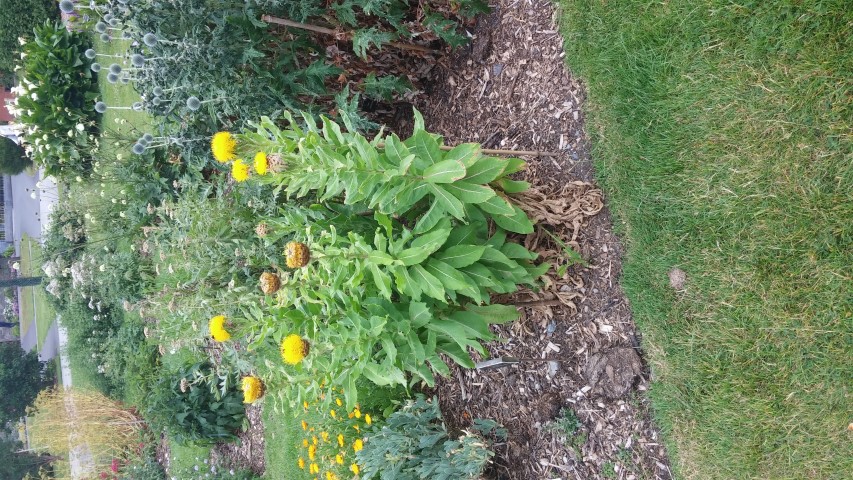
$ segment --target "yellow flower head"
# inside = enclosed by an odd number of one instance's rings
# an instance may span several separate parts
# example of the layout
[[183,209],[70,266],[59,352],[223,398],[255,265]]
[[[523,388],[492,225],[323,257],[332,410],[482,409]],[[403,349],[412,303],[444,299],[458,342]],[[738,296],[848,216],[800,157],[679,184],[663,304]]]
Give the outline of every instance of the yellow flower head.
[[361,418],[361,412],[359,408],[355,408],[357,409],[354,409],[353,413],[356,418]]
[[372,420],[370,415],[369,414],[365,414],[364,418],[365,422],[367,425],[371,425],[372,424]]
[[316,436],[312,436],[312,442],[314,446],[318,445],[318,440]]
[[257,174],[261,175],[265,175],[267,172],[269,164],[266,154],[263,152],[258,152],[254,157],[254,168]]
[[214,340],[218,342],[224,342],[230,339],[231,337],[230,333],[226,331],[224,325],[226,321],[226,317],[223,315],[218,315],[211,318],[209,322],[209,327],[210,333]]
[[298,466],[300,469],[304,469],[305,467],[305,462],[303,458],[299,456],[298,461]]
[[266,388],[260,378],[253,376],[247,376],[242,379],[242,387],[244,395],[244,403],[248,404],[253,403],[263,396]]
[[307,431],[308,427],[307,421],[303,420],[301,422],[302,429]]
[[312,474],[320,473],[319,472],[319,467],[316,463],[312,463],[309,468],[309,472]]
[[231,174],[235,181],[239,182],[243,182],[249,178],[249,165],[248,165],[240,159],[238,159],[233,162],[232,167]]
[[360,470],[357,464],[351,464],[350,466],[350,470],[356,475],[358,475],[360,471]]
[[336,400],[335,401],[338,406],[342,406],[342,400],[340,398],[336,398]]
[[295,365],[301,362],[309,352],[309,347],[308,342],[304,340],[297,334],[290,334],[282,341],[280,349],[283,361],[288,364]]
[[363,443],[361,439],[356,439],[353,444],[353,448],[355,452],[357,452],[363,449]]
[[336,410],[332,409],[331,411],[330,409],[330,415],[331,417],[336,419],[337,417],[337,415]]
[[326,473],[326,480],[337,480],[337,475],[332,472],[328,471]]
[[321,434],[321,437],[324,442],[328,442],[329,440],[329,436],[328,432],[324,431],[323,431],[319,434]]
[[222,131],[215,134],[212,138],[211,143],[211,147],[214,158],[221,163],[226,163],[235,159],[236,140],[234,136],[230,133],[226,131]]
[[343,465],[344,461],[343,457],[340,453],[335,456],[335,460],[337,464]]
[[340,447],[343,447],[345,442],[344,441],[344,437],[341,433],[337,436],[337,440]]
[[314,460],[316,456],[317,447],[314,445],[309,445],[308,450],[309,461],[310,460]]
[[309,405],[307,401],[304,401],[303,404],[304,410],[308,410],[309,409]]

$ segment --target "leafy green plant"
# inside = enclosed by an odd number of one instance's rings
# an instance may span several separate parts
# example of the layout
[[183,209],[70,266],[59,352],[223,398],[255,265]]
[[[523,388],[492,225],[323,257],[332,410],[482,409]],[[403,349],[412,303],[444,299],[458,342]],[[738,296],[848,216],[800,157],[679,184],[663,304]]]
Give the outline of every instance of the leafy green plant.
[[236,375],[229,372],[217,373],[208,363],[197,363],[182,368],[177,372],[166,369],[161,370],[161,375],[147,400],[147,415],[155,424],[164,427],[178,442],[208,443],[235,439],[237,430],[244,426],[245,416],[242,393],[239,389]]
[[21,49],[19,38],[27,39],[32,37],[33,29],[46,21],[58,19],[59,13],[57,6],[58,2],[51,0],[1,0],[0,5],[0,72],[12,72],[15,66],[17,54]]
[[494,454],[484,436],[493,433],[502,433],[492,421],[478,421],[479,431],[462,432],[455,440],[444,426],[437,400],[427,401],[424,396],[418,395],[416,399],[407,401],[400,409],[389,416],[384,425],[373,429],[367,433],[363,449],[356,454],[362,477],[366,479],[378,478],[384,480],[412,480],[426,478],[442,480],[478,478]]
[[34,29],[35,40],[23,44],[21,58],[22,76],[20,85],[14,89],[17,94],[16,104],[12,109],[17,114],[19,123],[25,126],[23,138],[26,150],[37,164],[44,166],[48,175],[79,175],[87,173],[91,165],[91,152],[99,146],[94,136],[98,131],[98,115],[94,110],[94,101],[98,94],[96,79],[89,68],[91,61],[82,54],[90,43],[84,34],[69,31],[60,23],[48,22]]
[[32,163],[26,155],[25,150],[12,140],[8,138],[0,136],[0,173],[11,175],[16,175],[20,173]]

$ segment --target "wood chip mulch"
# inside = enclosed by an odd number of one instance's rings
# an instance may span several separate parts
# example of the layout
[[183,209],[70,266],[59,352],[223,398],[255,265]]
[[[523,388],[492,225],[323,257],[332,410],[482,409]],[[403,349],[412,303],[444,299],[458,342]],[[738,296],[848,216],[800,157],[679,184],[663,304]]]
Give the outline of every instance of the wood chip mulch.
[[[649,385],[649,369],[644,360],[629,305],[619,284],[622,248],[613,232],[610,214],[600,202],[602,192],[595,187],[582,110],[585,99],[584,86],[570,74],[564,62],[563,41],[557,29],[553,4],[539,0],[500,0],[492,4],[492,13],[479,19],[469,32],[474,36],[469,46],[440,61],[423,95],[415,97],[415,106],[424,114],[427,130],[444,135],[447,144],[476,141],[488,148],[536,150],[560,153],[555,157],[527,157],[529,166],[524,178],[533,183],[539,198],[556,206],[555,215],[540,222],[574,248],[589,263],[588,267],[575,266],[538,294],[516,295],[514,301],[555,298],[561,305],[525,309],[522,321],[493,329],[506,341],[488,344],[491,356],[557,360],[553,362],[523,362],[519,365],[481,372],[454,367],[450,378],[442,379],[435,390],[449,426],[459,429],[470,427],[473,418],[494,418],[510,432],[506,442],[497,446],[496,463],[489,473],[491,478],[518,479],[671,478],[668,458],[657,427],[652,423],[646,391]],[[552,426],[561,415],[561,409],[570,409],[582,424],[573,434]],[[533,248],[551,261],[558,250],[551,241],[536,241]]]

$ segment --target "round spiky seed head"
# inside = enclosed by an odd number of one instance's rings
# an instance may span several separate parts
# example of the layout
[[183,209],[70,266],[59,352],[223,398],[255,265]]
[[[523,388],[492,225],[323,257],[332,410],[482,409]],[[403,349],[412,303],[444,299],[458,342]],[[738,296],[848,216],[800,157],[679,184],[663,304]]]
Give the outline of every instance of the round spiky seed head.
[[301,268],[306,266],[310,259],[310,252],[308,248],[304,243],[298,242],[290,242],[286,244],[285,253],[286,265],[290,268]]
[[163,96],[164,90],[160,87],[155,87],[153,90],[154,97],[155,96]]
[[99,63],[95,62],[97,63],[92,63],[92,65],[90,67],[91,70],[96,73],[100,71],[102,68],[102,67]]
[[97,55],[96,51],[95,50],[90,48],[91,49],[87,49],[84,53],[85,57],[89,59],[94,59]]
[[263,293],[267,295],[271,295],[275,293],[280,289],[281,283],[279,276],[273,273],[267,272],[263,272],[260,277],[260,286]]
[[67,14],[71,14],[74,10],[74,3],[69,0],[63,0],[59,3],[59,7],[62,12],[63,13]]
[[269,233],[269,228],[267,224],[263,222],[261,222],[256,226],[255,231],[258,236],[262,238],[266,237]]
[[143,37],[143,41],[147,46],[152,47],[156,46],[159,40],[157,36],[153,33],[146,33]]

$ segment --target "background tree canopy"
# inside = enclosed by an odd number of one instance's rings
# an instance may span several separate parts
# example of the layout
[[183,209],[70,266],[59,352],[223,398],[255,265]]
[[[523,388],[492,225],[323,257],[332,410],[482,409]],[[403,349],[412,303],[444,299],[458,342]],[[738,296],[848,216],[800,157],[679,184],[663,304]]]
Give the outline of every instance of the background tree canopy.
[[32,163],[25,153],[24,149],[12,140],[6,137],[0,136],[0,174],[16,175],[20,173]]
[[20,47],[18,43],[18,37],[33,38],[33,28],[44,23],[45,20],[59,18],[58,2],[54,0],[0,0],[0,78],[5,79],[4,84],[11,78]]
[[15,420],[24,415],[26,407],[32,404],[40,390],[53,383],[51,376],[43,374],[43,363],[39,361],[36,351],[26,353],[16,341],[0,343],[0,424],[4,424],[8,421]]

